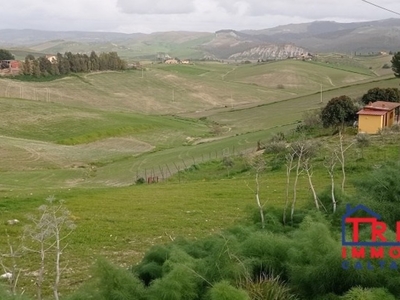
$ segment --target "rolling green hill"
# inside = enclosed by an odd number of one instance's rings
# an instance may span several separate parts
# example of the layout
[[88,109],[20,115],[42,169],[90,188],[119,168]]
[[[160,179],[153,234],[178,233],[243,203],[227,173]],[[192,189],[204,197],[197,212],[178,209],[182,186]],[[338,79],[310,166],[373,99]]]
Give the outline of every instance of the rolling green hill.
[[[26,82],[0,78],[2,118],[0,122],[2,156],[7,158],[1,163],[0,170],[5,172],[2,177],[2,186],[23,187],[14,180],[21,177],[24,187],[37,185],[39,179],[42,186],[116,186],[132,184],[136,178],[150,172],[166,177],[197,162],[255,148],[257,141],[266,139],[274,133],[295,127],[306,111],[321,108],[329,99],[345,94],[356,99],[372,87],[397,87],[397,81],[389,71],[382,72],[381,64],[390,60],[390,56],[362,59],[349,63],[349,57],[327,61],[327,56],[319,63],[289,60],[270,63],[254,64],[198,63],[191,65],[167,65],[161,64],[147,65],[144,71],[109,72],[84,74],[46,82]],[[19,164],[12,164],[17,155],[23,158]],[[91,165],[96,167],[95,174],[91,170]],[[52,179],[48,180],[49,171]]]
[[[70,236],[62,258],[69,264],[62,279],[62,293],[74,290],[88,278],[88,271],[97,256],[103,256],[124,268],[139,261],[146,249],[182,235],[194,239],[206,236],[238,222],[244,222],[246,212],[254,207],[254,175],[248,159],[255,156],[258,141],[266,145],[275,134],[286,135],[299,124],[305,112],[323,107],[331,98],[347,94],[356,100],[372,87],[398,87],[399,83],[390,70],[381,67],[391,59],[390,55],[354,58],[337,54],[323,54],[317,62],[290,60],[255,64],[200,62],[190,65],[147,64],[143,70],[81,74],[50,81],[30,82],[0,77],[0,231],[9,233],[11,241],[16,242],[29,220],[27,214],[34,212],[50,194],[65,200],[77,228]],[[364,150],[354,146],[347,152],[349,181],[345,192],[353,193],[352,180],[391,159],[399,158],[398,135],[382,135],[372,138],[370,146]],[[260,177],[262,201],[280,209],[284,206],[286,177],[284,161],[272,156],[268,158],[267,171]],[[331,181],[323,164],[331,146],[337,145],[337,135],[321,137],[318,141],[324,144],[318,150],[313,171],[315,188],[323,195]],[[19,261],[23,269],[19,284],[26,288],[27,294],[34,294],[31,270],[37,270],[38,260],[29,255]],[[298,208],[310,205],[311,194],[305,173],[299,177],[298,194]],[[159,178],[159,184],[137,184],[140,179]],[[18,226],[7,226],[6,221],[15,218],[22,222]],[[0,239],[0,252],[8,248],[7,239]],[[348,144],[355,141],[350,134],[344,141]],[[338,165],[334,176],[340,177],[341,171]]]

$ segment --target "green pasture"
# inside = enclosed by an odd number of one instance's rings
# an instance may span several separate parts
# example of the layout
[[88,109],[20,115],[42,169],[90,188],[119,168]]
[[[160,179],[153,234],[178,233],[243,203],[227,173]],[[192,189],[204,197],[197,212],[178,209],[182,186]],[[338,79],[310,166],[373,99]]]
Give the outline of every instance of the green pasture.
[[[7,171],[3,173],[0,183],[0,189],[7,190],[28,190],[38,185],[44,189],[83,187],[89,188],[111,186],[124,186],[133,184],[140,177],[158,176],[160,180],[176,173],[193,165],[227,156],[237,155],[254,151],[257,145],[257,141],[264,141],[271,137],[275,132],[287,130],[294,127],[290,125],[283,127],[274,127],[269,129],[227,138],[223,138],[194,145],[182,145],[156,150],[141,140],[123,141],[114,139],[101,143],[93,143],[86,145],[67,146],[44,143],[30,143],[26,141],[4,139],[0,146],[4,158],[0,170]],[[156,134],[147,136],[147,139],[160,143],[173,142],[174,134],[166,135],[164,131]],[[19,159],[18,163],[13,163],[18,155]],[[114,147],[119,147],[118,152]]]
[[210,72],[210,70],[206,68],[201,67],[197,65],[196,66],[190,65],[163,65],[159,67],[158,68],[158,69],[180,74],[184,74],[193,75],[191,76],[206,74],[204,73]]
[[313,89],[316,90],[322,85],[323,88],[335,87],[367,79],[375,75],[366,68],[360,68],[356,69],[345,65],[333,66],[326,64],[306,61],[286,60],[282,61],[269,63],[255,64],[244,66],[237,69],[233,72],[226,76],[226,80],[238,81],[250,84],[251,83],[270,88],[278,88],[278,85],[281,85],[281,89],[287,90],[295,95],[308,92]]
[[59,104],[25,100],[0,98],[0,105],[2,113],[2,119],[0,122],[0,128],[2,135],[19,138],[51,142],[60,144],[69,145],[88,143],[106,138],[140,134],[150,135],[155,132],[161,133],[165,131],[182,131],[187,135],[191,134],[200,135],[206,133],[207,127],[199,121],[168,116],[151,116],[131,113],[75,108]]
[[[160,178],[166,178],[191,165],[232,154],[255,149],[258,141],[264,142],[273,134],[279,131],[286,131],[295,127],[306,111],[321,108],[332,98],[343,95],[357,98],[373,87],[397,87],[399,81],[392,76],[371,77],[356,83],[326,88],[321,93],[318,88],[303,96],[296,97],[288,95],[286,89],[270,89],[240,82],[227,81],[236,73],[243,78],[248,78],[249,74],[261,75],[271,67],[293,65],[293,71],[304,65],[321,70],[327,69],[303,62],[288,61],[261,65],[236,65],[213,63],[174,66],[156,65],[146,71],[116,72],[82,75],[50,82],[20,84],[32,87],[32,95],[51,90],[45,100],[0,99],[2,118],[0,122],[1,136],[0,151],[3,158],[0,169],[3,173],[0,187],[7,189],[26,189],[38,185],[44,188],[86,186],[84,187],[125,186],[134,183],[137,178],[154,175]],[[205,88],[200,96],[221,99],[214,105],[207,105],[208,109],[195,110],[201,103],[191,98],[199,88]],[[167,96],[173,96],[176,102],[187,106],[187,110],[165,109]],[[11,90],[18,92],[17,82],[2,79],[0,83],[5,85],[4,95],[9,96]],[[240,93],[248,98],[262,93],[264,97],[238,105],[235,93]],[[50,92],[56,88],[65,90],[69,97],[58,101]],[[223,105],[223,94],[230,90],[232,98]],[[134,111],[137,104],[141,111],[146,110],[155,114],[139,114]],[[143,92],[147,83],[149,94]],[[165,90],[171,91],[175,94],[166,95]],[[146,98],[151,94],[155,98]],[[233,87],[225,90],[224,86]]]
[[299,61],[283,61],[272,63],[262,64],[240,65],[217,63],[197,63],[193,65],[147,65],[145,71],[108,72],[78,75],[45,82],[27,82],[4,79],[0,79],[0,96],[7,98],[19,98],[47,102],[61,103],[68,106],[83,108],[96,108],[108,111],[115,111],[138,112],[148,114],[178,114],[203,113],[228,108],[246,108],[312,94],[322,90],[334,89],[383,78],[375,75],[367,75],[328,67],[312,63]]
[[15,57],[15,59],[24,61],[27,55],[32,55],[36,57],[44,56],[46,54],[37,49],[26,49],[28,50],[22,49],[10,49],[10,51]]
[[[44,198],[53,193],[58,199],[64,199],[66,207],[70,210],[77,228],[68,239],[68,247],[63,253],[63,262],[68,262],[68,267],[65,272],[61,284],[63,291],[76,289],[87,278],[89,270],[98,256],[106,257],[110,261],[120,266],[129,266],[138,262],[149,247],[153,245],[167,242],[172,238],[181,236],[191,239],[200,238],[219,231],[245,219],[247,209],[254,204],[253,194],[247,187],[243,180],[221,180],[212,182],[204,181],[137,186],[128,188],[71,190],[69,191],[57,190],[22,193],[11,198],[0,197],[0,214],[2,220],[17,218],[21,223],[13,227],[0,224],[0,232],[8,231],[13,242],[18,243],[17,239],[27,221],[26,215],[35,212],[35,208],[45,203]],[[18,262],[25,270],[34,270],[38,268],[38,258],[31,254]],[[35,286],[31,281],[31,275],[25,273],[20,276],[20,286],[24,286],[32,295]],[[0,239],[0,251],[7,251],[6,239]],[[271,198],[268,203],[278,203],[278,200]],[[263,198],[267,192],[263,189]]]

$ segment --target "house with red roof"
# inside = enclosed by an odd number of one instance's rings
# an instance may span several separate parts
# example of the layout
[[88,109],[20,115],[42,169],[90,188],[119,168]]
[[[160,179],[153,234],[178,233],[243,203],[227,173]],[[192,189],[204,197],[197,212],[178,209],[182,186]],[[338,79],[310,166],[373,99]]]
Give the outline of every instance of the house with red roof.
[[380,101],[371,102],[358,112],[358,132],[362,133],[375,134],[384,128],[391,127],[393,124],[398,123],[399,111],[400,103]]

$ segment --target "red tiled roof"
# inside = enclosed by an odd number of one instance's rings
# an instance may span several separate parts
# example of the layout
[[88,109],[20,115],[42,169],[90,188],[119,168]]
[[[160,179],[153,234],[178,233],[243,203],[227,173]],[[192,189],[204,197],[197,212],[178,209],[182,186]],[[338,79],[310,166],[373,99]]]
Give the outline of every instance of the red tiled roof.
[[367,109],[363,109],[356,113],[359,115],[384,115],[388,112],[385,110],[377,110]]
[[376,109],[383,110],[392,110],[400,106],[400,103],[392,102],[381,101],[377,101],[372,103],[371,103],[365,106],[364,108]]

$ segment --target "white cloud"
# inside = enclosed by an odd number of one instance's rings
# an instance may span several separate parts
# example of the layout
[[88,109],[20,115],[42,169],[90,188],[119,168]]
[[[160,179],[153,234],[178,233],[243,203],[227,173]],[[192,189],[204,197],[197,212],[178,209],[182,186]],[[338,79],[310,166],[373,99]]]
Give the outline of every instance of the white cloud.
[[[244,0],[240,1],[234,0],[214,0],[217,4],[228,12],[236,14],[238,5],[246,5],[246,15],[253,16],[270,16],[276,15],[292,17],[301,17],[307,19],[324,19],[328,18],[357,19],[361,18],[368,19],[374,16],[382,16],[382,18],[388,18],[395,17],[394,14],[367,3],[361,0],[347,0],[349,1],[339,0],[335,1],[331,0],[318,1],[312,0],[271,0],[267,1],[251,0]],[[388,9],[400,11],[400,2],[391,0],[381,1],[376,0],[377,4]]]
[[[157,31],[186,30],[195,31],[208,31],[212,32],[220,29],[229,28],[238,30],[245,29],[263,29],[285,24],[311,22],[317,20],[329,20],[343,22],[374,20],[399,17],[392,13],[376,7],[361,0],[272,0],[265,1],[257,0],[177,0],[171,1],[159,0],[18,0],[2,2],[2,11],[13,13],[3,13],[0,19],[0,28],[12,28],[21,29],[25,28],[51,30],[112,31],[129,32],[142,32],[147,33]],[[400,12],[400,0],[370,0],[374,3],[392,10]]]
[[147,0],[118,0],[117,5],[122,12],[129,14],[179,14],[190,13],[194,11],[195,7],[193,1],[187,0],[175,0],[171,1],[159,0],[155,0],[151,1]]

